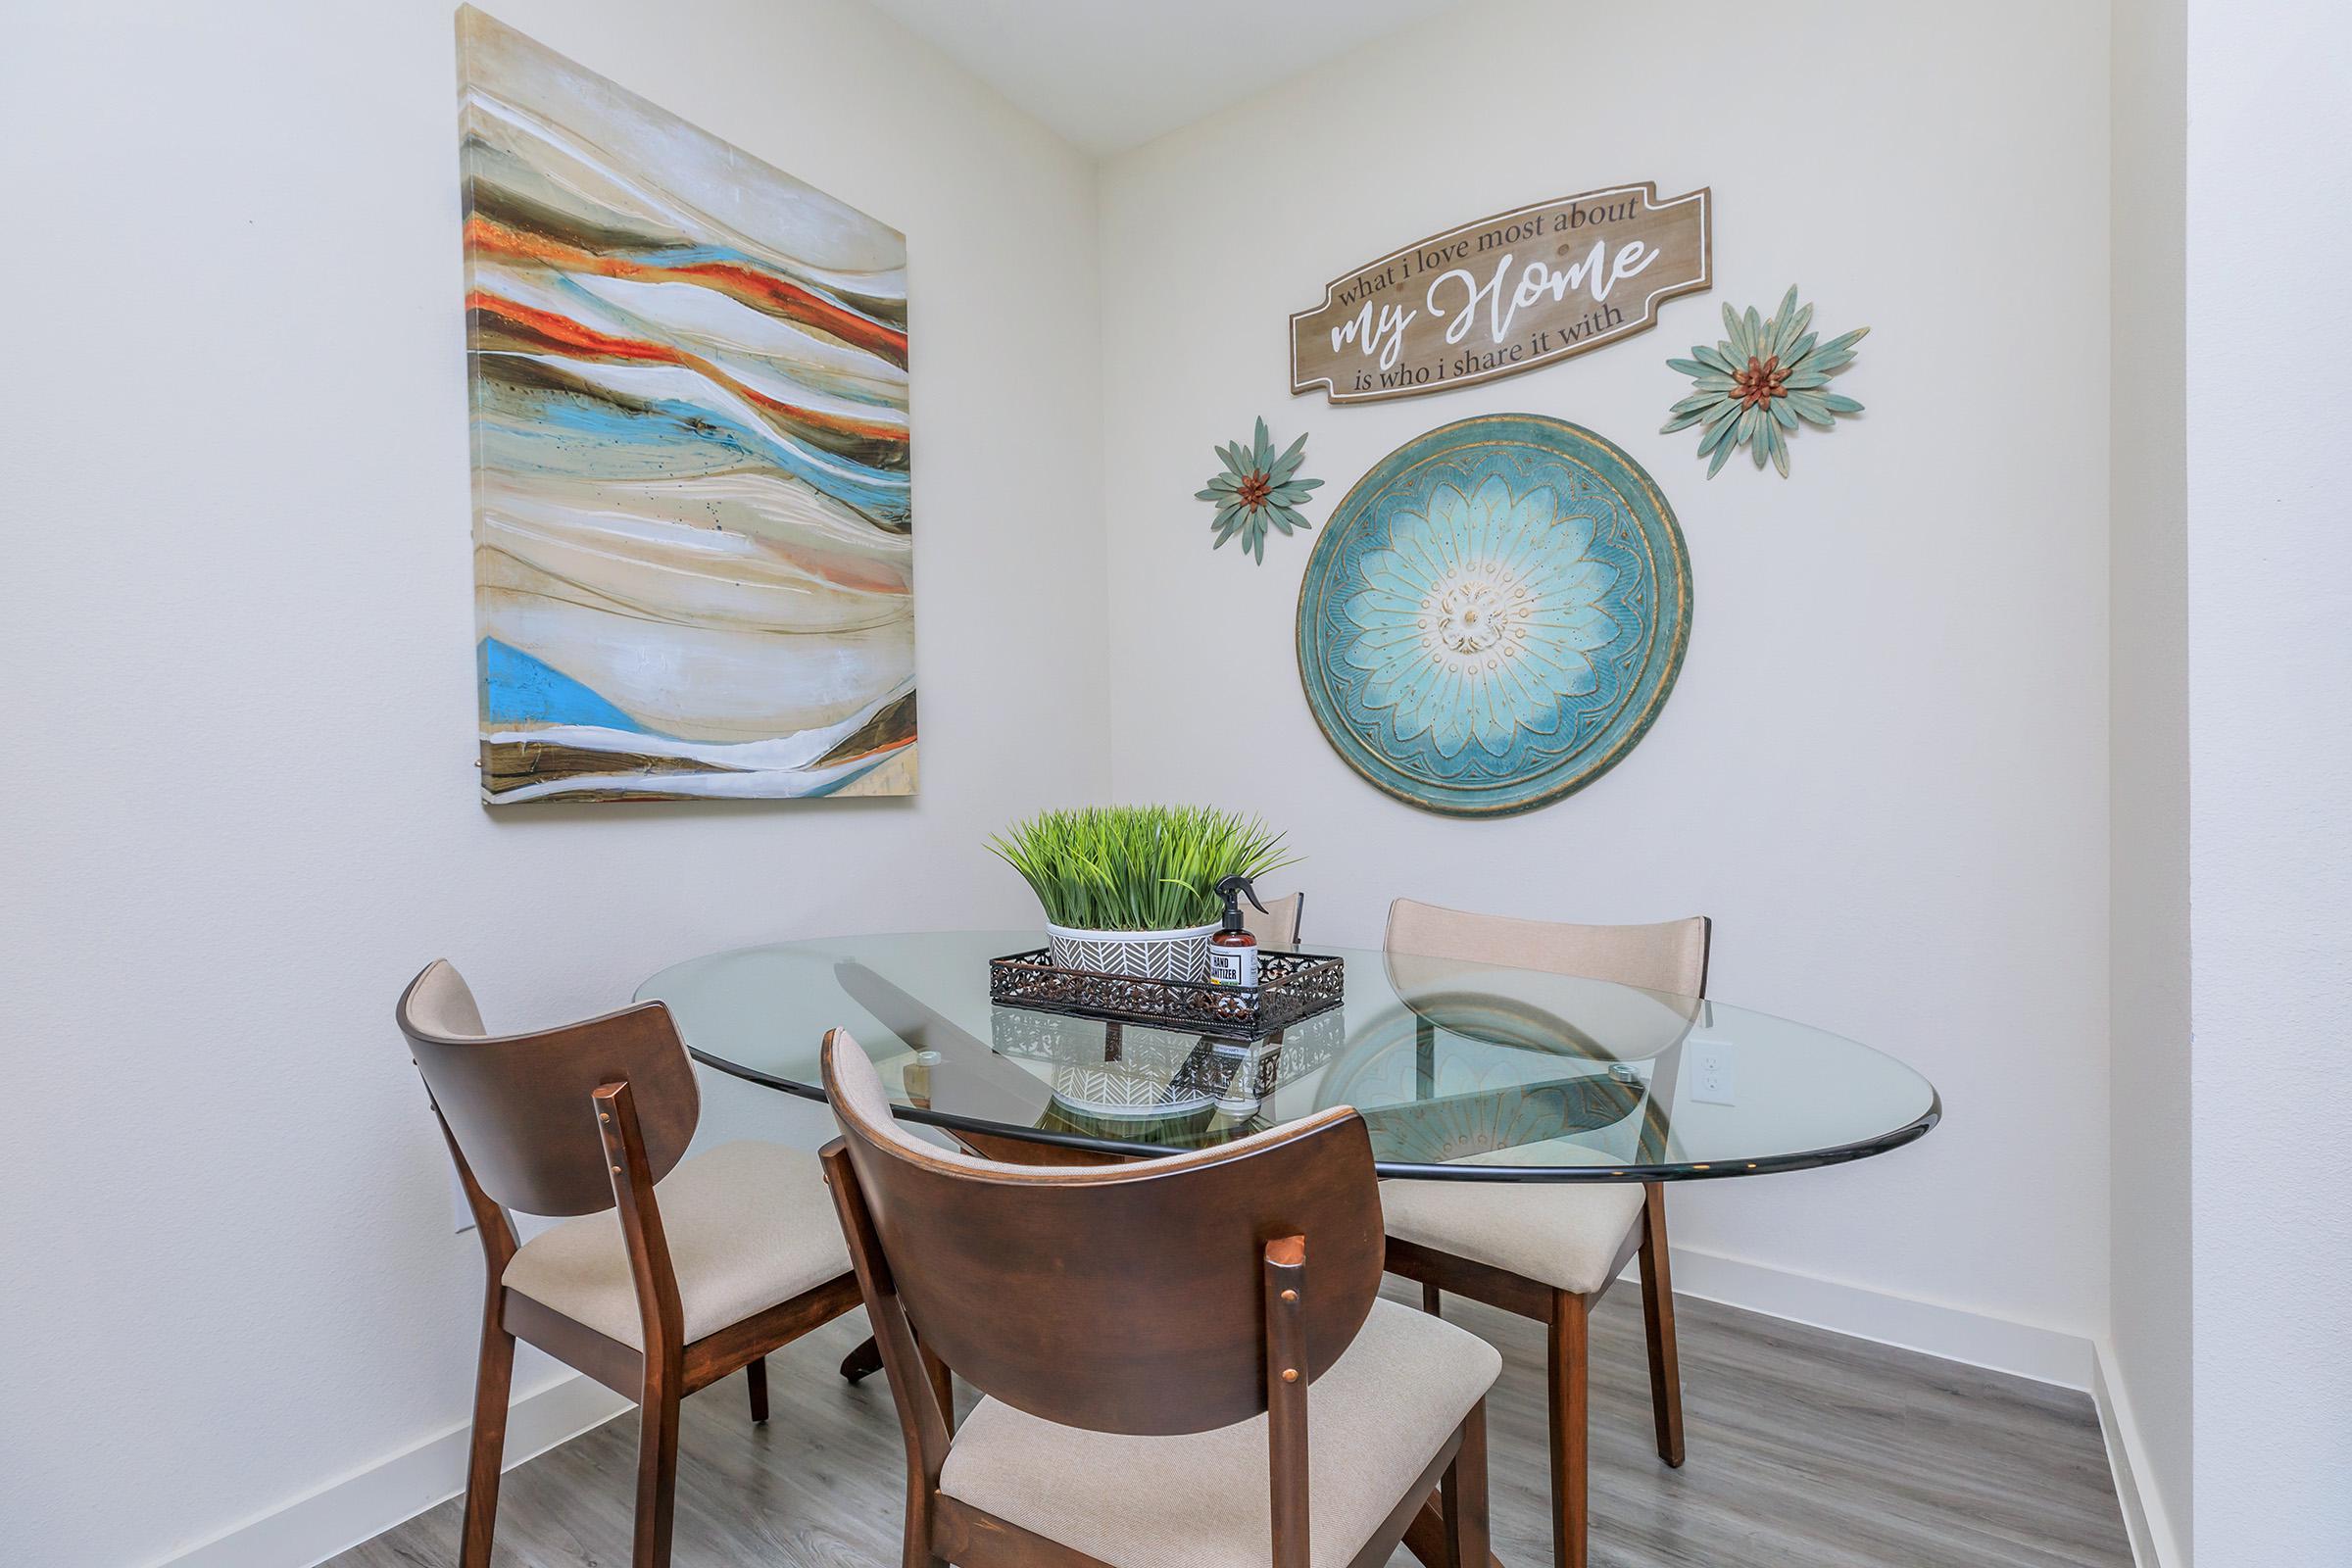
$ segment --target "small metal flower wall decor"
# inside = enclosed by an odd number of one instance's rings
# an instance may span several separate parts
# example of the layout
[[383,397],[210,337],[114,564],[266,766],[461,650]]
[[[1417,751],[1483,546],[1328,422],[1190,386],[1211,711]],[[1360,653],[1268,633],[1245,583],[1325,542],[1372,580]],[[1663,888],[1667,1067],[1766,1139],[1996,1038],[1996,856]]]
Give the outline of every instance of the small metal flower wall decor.
[[1760,320],[1755,307],[1739,314],[1727,302],[1722,311],[1729,338],[1712,348],[1694,344],[1690,359],[1669,359],[1668,368],[1693,378],[1695,394],[1672,406],[1676,417],[1661,428],[1666,434],[1697,424],[1703,429],[1697,456],[1714,455],[1707,473],[1711,479],[1738,446],[1747,445],[1759,470],[1769,458],[1784,478],[1789,471],[1788,433],[1796,430],[1799,418],[1825,429],[1835,427],[1835,416],[1862,413],[1862,404],[1827,389],[1830,377],[1854,361],[1854,346],[1870,329],[1861,327],[1823,344],[1807,329],[1814,312],[1811,304],[1799,305],[1797,287],[1791,286],[1774,317]]
[[1218,548],[1238,534],[1245,552],[1261,564],[1268,523],[1286,535],[1311,526],[1297,510],[1323,481],[1297,477],[1307,437],[1302,433],[1286,451],[1275,457],[1266,422],[1261,416],[1255,421],[1254,442],[1238,441],[1215,448],[1225,470],[1213,475],[1196,499],[1215,504],[1217,510],[1211,524],[1215,534],[1212,548]]

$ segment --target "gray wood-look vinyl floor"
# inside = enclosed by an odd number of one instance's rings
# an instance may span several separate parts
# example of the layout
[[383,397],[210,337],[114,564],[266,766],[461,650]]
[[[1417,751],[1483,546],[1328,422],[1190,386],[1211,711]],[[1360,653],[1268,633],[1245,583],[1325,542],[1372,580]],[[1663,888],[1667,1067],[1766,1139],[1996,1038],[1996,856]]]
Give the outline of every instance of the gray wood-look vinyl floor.
[[[2086,1396],[1685,1298],[1679,1300],[1689,1462],[1670,1472],[1654,1456],[1638,1290],[1617,1289],[1594,1314],[1591,1561],[1605,1568],[2131,1568],[2130,1552],[2092,1407]],[[834,1373],[837,1361],[864,1333],[857,1313],[770,1357],[772,1422],[750,1426],[742,1378],[730,1378],[686,1401],[675,1532],[674,1568],[831,1568],[898,1562],[905,1462],[884,1378],[849,1387]],[[623,1568],[628,1563],[635,1435],[632,1412],[507,1474],[498,1522],[497,1568]],[[1536,1324],[1449,1298],[1446,1315],[1497,1345],[1507,1364],[1489,1405],[1494,1550],[1509,1568],[1549,1568],[1543,1334]],[[443,1568],[455,1561],[461,1503],[453,1499],[333,1559],[329,1568]]]

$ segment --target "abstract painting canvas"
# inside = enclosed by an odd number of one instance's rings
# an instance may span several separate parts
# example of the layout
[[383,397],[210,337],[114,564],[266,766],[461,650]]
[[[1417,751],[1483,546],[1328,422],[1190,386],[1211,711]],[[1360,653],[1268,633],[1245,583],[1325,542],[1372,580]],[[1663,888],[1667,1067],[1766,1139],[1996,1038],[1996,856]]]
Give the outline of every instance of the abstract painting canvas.
[[916,779],[905,236],[467,8],[458,14],[483,798],[490,802],[910,795]]

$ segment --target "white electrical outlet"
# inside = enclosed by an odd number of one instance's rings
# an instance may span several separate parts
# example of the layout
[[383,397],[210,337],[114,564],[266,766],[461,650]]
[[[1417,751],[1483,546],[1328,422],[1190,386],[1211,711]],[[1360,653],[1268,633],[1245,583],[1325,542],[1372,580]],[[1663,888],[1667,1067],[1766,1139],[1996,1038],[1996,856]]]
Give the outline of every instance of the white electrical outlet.
[[1730,1049],[1720,1043],[1693,1044],[1690,1050],[1690,1079],[1692,1097],[1696,1102],[1729,1105],[1736,1102],[1736,1076]]

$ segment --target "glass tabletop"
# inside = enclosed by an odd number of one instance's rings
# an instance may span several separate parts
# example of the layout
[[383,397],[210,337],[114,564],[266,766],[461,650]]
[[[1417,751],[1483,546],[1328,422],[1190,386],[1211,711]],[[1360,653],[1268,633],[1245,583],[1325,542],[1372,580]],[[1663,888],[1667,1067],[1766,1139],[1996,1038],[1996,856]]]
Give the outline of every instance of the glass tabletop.
[[1455,1180],[1573,1181],[1706,1179],[1813,1167],[1883,1153],[1923,1136],[1941,1116],[1935,1087],[1895,1058],[1827,1031],[1743,1008],[1584,978],[1385,951],[1311,947],[1345,960],[1345,1003],[1257,1042],[1231,1041],[1180,1030],[1117,1024],[991,1004],[988,960],[1043,946],[1037,931],[1004,930],[842,937],[748,949],[685,961],[652,977],[637,997],[667,1004],[692,1054],[709,1066],[790,1094],[822,1101],[819,1048],[824,1031],[840,1025],[870,1054],[901,1117],[979,1137],[1132,1155],[1207,1148],[1338,1105],[1353,1106],[1365,1119],[1382,1175]]

